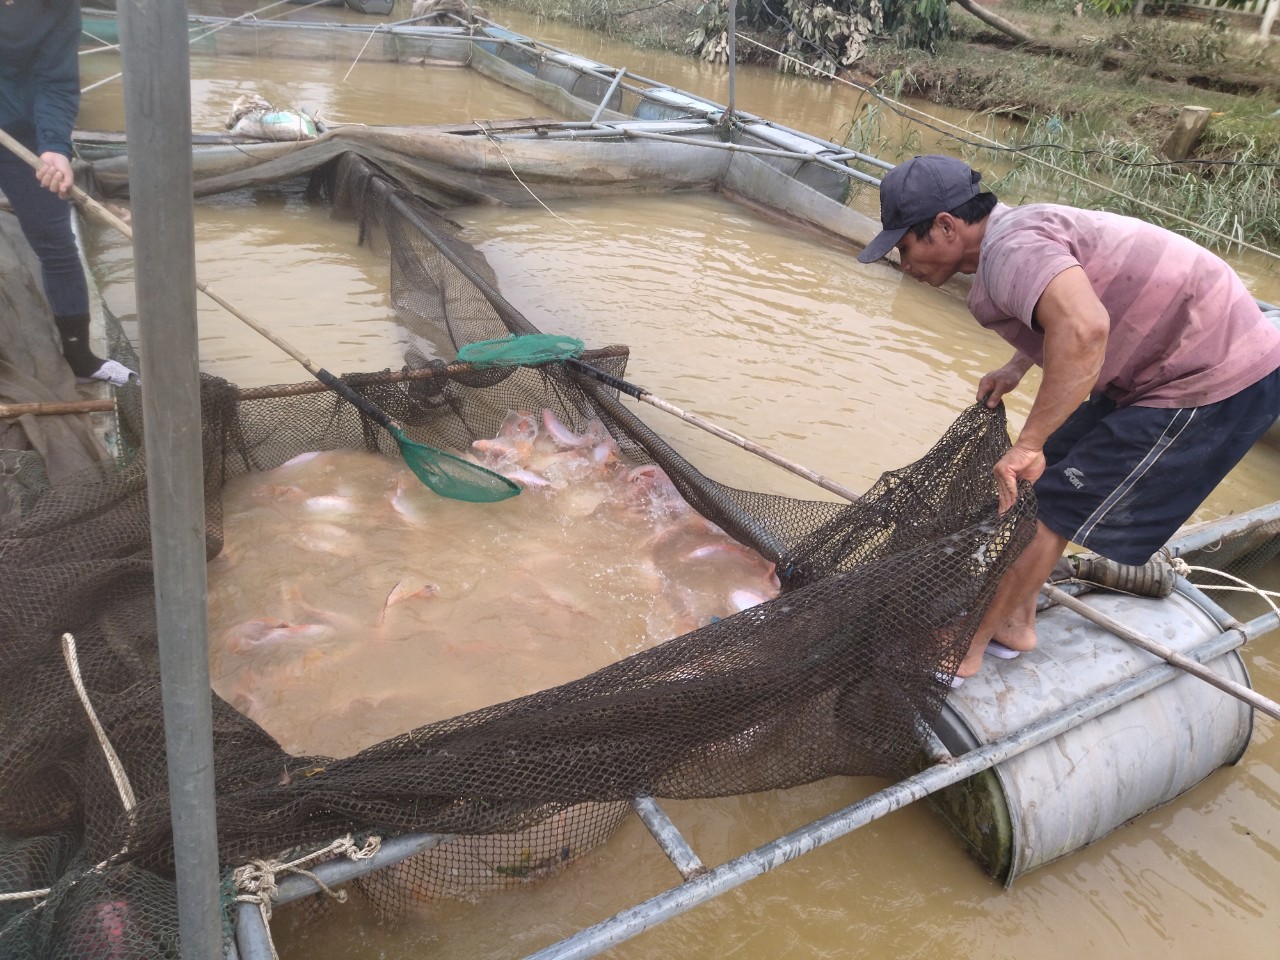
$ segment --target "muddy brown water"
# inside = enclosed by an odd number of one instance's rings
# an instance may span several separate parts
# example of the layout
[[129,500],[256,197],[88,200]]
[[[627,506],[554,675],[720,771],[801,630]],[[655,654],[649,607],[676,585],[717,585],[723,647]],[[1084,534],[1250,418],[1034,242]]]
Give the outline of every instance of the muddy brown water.
[[[980,375],[1007,359],[1008,348],[972,324],[957,297],[916,284],[883,266],[865,267],[812,235],[771,224],[718,196],[682,195],[455,212],[467,238],[487,254],[505,295],[544,331],[631,346],[630,379],[856,490],[921,454],[971,399]],[[886,957],[1272,956],[1280,894],[1280,751],[1274,724],[1261,717],[1244,759],[1089,847],[1021,878],[1008,890],[984,874],[924,804],[913,805],[613,949],[609,956]],[[397,366],[402,345],[386,295],[386,265],[354,242],[353,230],[297,197],[269,191],[218,198],[197,206],[197,273],[221,294],[332,369],[355,371]],[[554,878],[476,902],[442,902],[394,925],[355,902],[317,918],[281,909],[273,923],[282,957],[519,957],[679,882],[638,822],[629,822],[607,844]],[[217,130],[233,98],[251,89],[280,104],[302,104],[340,122],[428,123],[547,114],[547,109],[460,69],[192,58],[194,126]],[[884,786],[876,780],[835,779],[784,792],[665,805],[704,861],[714,865]],[[555,45],[724,102],[728,86],[722,69],[496,10],[496,19]],[[743,68],[736,82],[737,107],[836,140],[859,106],[856,92]],[[304,372],[233,319],[201,304],[201,367],[242,384],[296,381]],[[758,489],[825,499],[824,492],[647,406],[637,410],[717,480]],[[1233,473],[1195,518],[1205,520],[1269,502],[1280,496],[1280,452],[1259,448]],[[102,237],[99,276],[112,309],[128,318],[132,267],[124,247]],[[1254,684],[1265,696],[1280,697],[1280,664],[1274,634],[1245,651]],[[87,94],[80,125],[103,130],[123,125],[118,85]],[[1234,261],[1258,297],[1280,302],[1280,275],[1268,262]],[[287,583],[258,584],[228,616],[262,617]],[[261,548],[262,558],[304,576],[298,552],[282,545]],[[85,83],[119,69],[112,56],[85,58]],[[1015,427],[1027,413],[1032,377],[1008,404]],[[1280,590],[1280,570],[1259,574],[1260,585]],[[1260,604],[1235,600],[1233,609],[1252,616]]]

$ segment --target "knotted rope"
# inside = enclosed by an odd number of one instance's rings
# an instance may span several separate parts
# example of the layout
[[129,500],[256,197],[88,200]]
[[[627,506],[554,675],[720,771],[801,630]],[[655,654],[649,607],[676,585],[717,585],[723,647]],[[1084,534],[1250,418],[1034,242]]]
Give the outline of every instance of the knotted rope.
[[346,890],[332,890],[308,867],[322,860],[332,859],[331,855],[343,855],[352,860],[371,859],[381,848],[381,837],[369,836],[361,846],[357,846],[352,835],[348,834],[325,847],[293,860],[287,861],[255,859],[233,871],[233,881],[237,890],[244,891],[235,897],[236,902],[257,904],[263,920],[263,924],[273,960],[280,960],[271,938],[269,922],[272,915],[272,901],[278,890],[277,877],[281,875],[296,874],[310,878],[324,894],[341,903],[347,902]]

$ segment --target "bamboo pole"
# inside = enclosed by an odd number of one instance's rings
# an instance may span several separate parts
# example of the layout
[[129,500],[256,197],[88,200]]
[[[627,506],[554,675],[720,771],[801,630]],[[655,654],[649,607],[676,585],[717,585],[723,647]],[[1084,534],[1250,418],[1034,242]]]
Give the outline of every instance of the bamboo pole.
[[853,503],[860,498],[859,494],[829,479],[750,440],[730,431],[695,414],[687,412],[652,394],[643,388],[612,376],[576,359],[567,359],[566,363],[571,367],[609,387],[616,389],[639,401],[644,402],[681,419],[793,473]]
[[1280,705],[1244,685],[1220,676],[1199,662],[1151,639],[1103,613],[1087,605],[1059,588],[1046,584],[1042,591],[1054,601],[1110,631],[1119,637],[1185,671],[1276,719],[1280,719]]
[[114,409],[115,401],[102,400],[60,401],[0,404],[0,419],[10,419],[28,415],[77,415],[98,412],[108,412]]
[[[28,415],[73,415],[112,411],[115,407],[115,400],[80,400],[0,404],[0,419],[8,419]],[[361,375],[360,384],[388,384],[431,379],[438,375],[451,376],[475,371],[475,367],[468,363],[452,363],[440,368],[427,368],[386,371]],[[237,389],[237,401],[286,397],[326,392],[330,389],[320,382],[308,381],[303,383],[267,385]],[[622,345],[611,345],[600,348],[583,351],[582,358],[589,361],[625,357],[629,356],[629,348]]]

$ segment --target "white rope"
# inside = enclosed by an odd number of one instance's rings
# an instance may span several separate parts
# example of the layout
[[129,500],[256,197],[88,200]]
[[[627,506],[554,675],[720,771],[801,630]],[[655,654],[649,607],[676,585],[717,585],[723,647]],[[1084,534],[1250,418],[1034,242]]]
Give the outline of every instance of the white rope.
[[473,120],[486,137],[496,148],[516,180],[543,209],[554,217],[573,229],[574,224],[570,221],[552,211],[532,190],[519,176],[498,141],[492,134],[491,130],[487,128],[479,121]]
[[0,895],[0,902],[6,902],[27,899],[40,899],[45,897],[51,892],[51,888],[44,889],[18,892],[4,893]]
[[1196,584],[1203,591],[1211,591],[1252,593],[1263,599],[1277,616],[1280,616],[1280,608],[1272,598],[1280,599],[1280,591],[1271,591],[1260,588],[1236,576],[1215,568],[1188,564],[1181,558],[1173,558],[1172,562],[1176,572],[1185,577],[1192,572],[1196,572],[1214,575],[1230,581],[1237,585],[1217,584]]
[[369,859],[381,849],[381,839],[377,836],[369,836],[361,847],[356,846],[352,835],[348,834],[325,847],[294,860],[283,862],[276,860],[254,860],[234,870],[233,877],[236,888],[244,892],[235,897],[236,902],[257,904],[259,909],[273,960],[280,960],[271,937],[269,922],[272,915],[272,900],[278,889],[276,877],[283,874],[298,874],[310,878],[324,894],[341,903],[347,902],[346,890],[334,891],[312,872],[305,868],[322,859],[328,859],[330,854],[341,854],[352,860]]
[[[1182,557],[1169,557],[1168,561],[1176,574],[1188,579],[1192,572],[1211,574],[1233,581],[1239,585],[1213,584],[1194,584],[1201,591],[1235,592],[1253,594],[1263,599],[1279,617],[1280,609],[1271,597],[1280,598],[1280,591],[1271,591],[1261,588],[1233,575],[1211,567],[1189,565]],[[1103,590],[1113,593],[1137,597],[1145,597],[1149,594],[1137,593],[1114,586],[1072,577],[1050,583],[1057,586],[1063,583],[1077,584],[1095,590]]]
[[62,647],[66,663],[74,686],[88,717],[110,769],[125,812],[131,816],[136,808],[136,799],[123,765],[107,737],[97,717],[89,698],[80,673],[73,634],[67,632],[62,635]]
[[[62,635],[62,649],[71,680],[102,750],[116,786],[124,811],[129,816],[131,838],[135,821],[134,814],[137,805],[136,798],[123,765],[108,738],[98,718],[90,700],[79,668],[75,638],[69,631]],[[100,872],[128,851],[129,843],[127,839],[120,851],[93,867],[91,872]],[[28,892],[30,896],[47,895],[49,890]]]
[[[1094,188],[1108,192],[1230,244],[1237,245],[1279,261],[1280,254],[1208,228],[1203,225],[1108,185],[1091,179],[1079,173],[1063,168],[1030,153],[1024,153],[1027,159],[1046,167],[1057,173],[1072,177]],[[980,139],[991,145],[1007,149],[1012,149],[1006,144],[927,113],[896,100],[868,87],[832,73],[815,68],[799,59],[739,33],[738,38],[761,48],[783,59],[789,60],[810,72],[841,83],[870,94],[905,111],[917,114],[935,123],[963,133],[965,138]]]
[[343,84],[347,81],[351,73],[354,69],[365,50],[375,35],[378,33],[381,27],[380,25],[369,32],[369,36],[362,46],[355,59],[348,70],[343,79]]

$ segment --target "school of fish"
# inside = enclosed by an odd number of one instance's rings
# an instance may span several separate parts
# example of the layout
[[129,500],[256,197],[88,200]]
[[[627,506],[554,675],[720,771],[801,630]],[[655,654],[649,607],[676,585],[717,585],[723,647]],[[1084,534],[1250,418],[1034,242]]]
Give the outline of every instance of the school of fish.
[[429,491],[401,461],[358,450],[304,453],[274,470],[235,478],[224,490],[224,550],[209,566],[211,668],[215,691],[293,752],[343,756],[406,730],[578,678],[632,653],[771,599],[780,589],[772,564],[690,509],[660,467],[628,465],[599,420],[576,433],[549,411],[511,411],[494,438],[477,440],[466,456],[522,486],[522,495],[500,503],[476,504],[444,499]]

